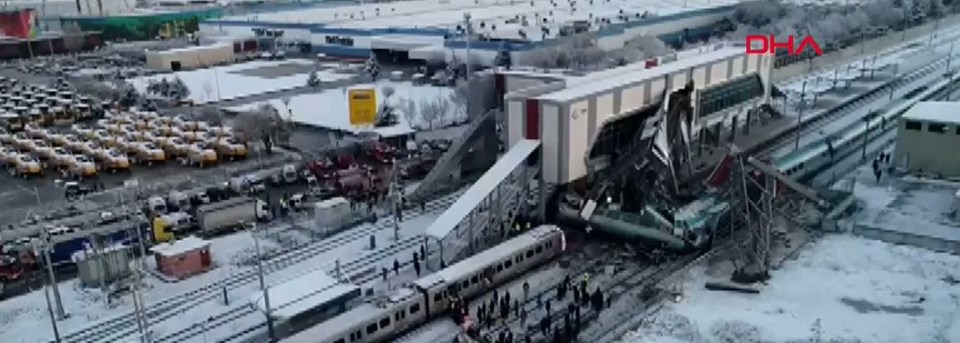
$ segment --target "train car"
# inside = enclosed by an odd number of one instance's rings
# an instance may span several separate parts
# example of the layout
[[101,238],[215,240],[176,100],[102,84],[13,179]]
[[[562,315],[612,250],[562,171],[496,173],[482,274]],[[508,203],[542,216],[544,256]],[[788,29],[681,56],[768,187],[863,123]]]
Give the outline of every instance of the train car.
[[[887,130],[895,128],[898,118],[918,102],[931,99],[948,89],[949,79],[941,81],[891,108],[882,112],[873,112],[865,118],[870,118],[869,122],[859,121],[822,139],[787,154],[775,160],[773,164],[779,171],[800,181],[804,181],[822,171],[837,161],[841,160],[854,153],[861,151],[865,137],[868,142],[884,134]],[[881,127],[882,122],[886,124]]]
[[449,306],[447,295],[457,295],[469,299],[480,295],[489,289],[485,279],[491,285],[497,285],[510,280],[534,267],[551,260],[566,250],[566,242],[564,234],[556,225],[543,225],[448,267],[413,282],[413,288],[399,289],[388,297],[377,302],[364,304],[313,327],[287,338],[282,342],[297,343],[372,343],[386,342],[408,330],[419,326],[446,313]]

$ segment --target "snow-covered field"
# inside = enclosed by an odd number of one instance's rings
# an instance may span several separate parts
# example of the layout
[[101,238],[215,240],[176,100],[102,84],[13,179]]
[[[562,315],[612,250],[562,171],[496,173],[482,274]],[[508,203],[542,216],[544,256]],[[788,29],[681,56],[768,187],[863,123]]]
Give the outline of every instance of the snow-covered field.
[[[176,283],[167,283],[147,274],[145,281],[148,291],[144,293],[148,306],[175,295],[218,282],[229,275],[255,269],[253,241],[250,233],[244,232],[214,239],[211,251],[218,268]],[[34,343],[52,341],[53,336],[43,292],[40,290],[0,302],[0,343]],[[82,329],[97,322],[133,311],[132,297],[128,295],[108,306],[99,291],[81,288],[78,279],[58,283],[65,309],[70,317],[57,323],[61,336]],[[171,318],[163,321],[155,319],[150,323],[155,338],[170,334],[204,321],[211,316],[228,311],[239,306],[246,306],[250,295],[257,290],[256,281],[229,290],[230,305],[226,306],[220,301],[209,301],[183,310]],[[369,242],[364,238],[340,246],[268,275],[266,279],[268,285],[276,285],[295,278],[309,271],[332,268],[336,259],[346,262],[371,251],[363,247]],[[294,244],[309,241],[309,234],[295,230],[275,230],[260,241],[263,254],[267,254],[287,249]],[[262,322],[265,318],[261,315],[243,317],[227,325],[209,329],[207,335],[208,340],[215,341]],[[401,224],[400,234],[404,237],[410,237],[420,234],[439,214],[435,212],[409,219]],[[393,230],[381,230],[376,232],[377,242],[392,242]],[[411,252],[405,252],[399,258],[408,258]],[[200,342],[202,338],[198,337],[192,341]]]
[[[362,84],[334,89],[328,89],[318,93],[304,94],[292,97],[288,107],[279,99],[268,101],[282,113],[291,111],[293,121],[307,125],[322,127],[356,133],[371,131],[387,136],[393,136],[412,132],[414,128],[425,126],[422,116],[413,117],[414,122],[410,123],[402,112],[407,111],[407,102],[413,102],[417,108],[421,107],[421,101],[429,101],[442,100],[448,103],[450,112],[456,112],[455,106],[449,101],[450,95],[453,91],[451,88],[422,85],[414,85],[410,82],[398,82],[382,79],[372,84]],[[349,116],[348,89],[372,89],[376,90],[378,106],[385,101],[389,102],[397,113],[398,125],[382,128],[372,128],[356,127],[351,125]],[[229,108],[233,111],[244,111],[256,108],[261,103],[255,103]],[[391,87],[396,91],[388,100],[384,98],[383,91],[384,87]],[[454,115],[444,120],[451,120]],[[414,111],[418,113],[423,111]]]
[[667,343],[684,342],[838,342],[891,343],[960,342],[960,268],[960,257],[844,235],[827,236],[812,244],[793,261],[788,261],[780,270],[773,272],[773,278],[760,294],[753,295],[705,290],[703,282],[712,278],[704,268],[692,270],[683,287],[684,295],[678,303],[668,303],[663,309],[646,320],[640,329],[627,335],[621,342]]
[[[542,38],[539,26],[550,28],[548,38],[557,36],[559,28],[578,20],[590,21],[594,28],[600,26],[599,19],[609,19],[611,23],[620,23],[624,21],[618,18],[621,14],[631,20],[640,20],[640,16],[645,12],[662,16],[700,9],[718,7],[733,4],[736,0],[612,0],[578,1],[573,5],[567,1],[535,0],[419,0],[415,1],[392,2],[388,4],[374,3],[332,7],[323,7],[223,18],[231,20],[326,24],[331,27],[360,29],[399,28],[438,28],[452,30],[463,23],[464,13],[470,13],[475,28],[474,32],[502,38],[519,38],[518,30],[526,30],[531,40],[538,40]],[[530,25],[524,26],[516,20],[525,16]]]
[[[197,103],[207,103],[234,99],[259,94],[273,92],[305,86],[313,61],[300,59],[290,59],[281,61],[255,61],[215,67],[148,76],[129,79],[130,83],[140,92],[145,94],[148,85],[151,80],[159,81],[165,79],[171,81],[178,76],[190,90],[189,99]],[[249,74],[261,68],[280,68],[285,65],[299,65],[305,70],[301,73],[282,73],[272,77],[259,77]],[[322,82],[330,82],[349,78],[353,75],[339,74],[323,68],[317,74]],[[320,66],[328,68],[335,68],[334,64]]]

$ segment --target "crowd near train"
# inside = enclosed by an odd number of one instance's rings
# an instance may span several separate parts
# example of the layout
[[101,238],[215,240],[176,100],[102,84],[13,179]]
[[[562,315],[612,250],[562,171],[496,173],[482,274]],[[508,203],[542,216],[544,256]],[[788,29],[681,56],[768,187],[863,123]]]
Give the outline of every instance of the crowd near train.
[[460,299],[470,299],[484,294],[499,285],[509,281],[536,267],[550,261],[567,250],[566,236],[559,227],[552,225],[543,225],[525,232],[484,251],[413,281],[408,288],[402,288],[384,298],[358,306],[310,328],[286,338],[283,342],[298,343],[371,343],[388,341],[409,330],[435,319],[449,316],[451,310]]

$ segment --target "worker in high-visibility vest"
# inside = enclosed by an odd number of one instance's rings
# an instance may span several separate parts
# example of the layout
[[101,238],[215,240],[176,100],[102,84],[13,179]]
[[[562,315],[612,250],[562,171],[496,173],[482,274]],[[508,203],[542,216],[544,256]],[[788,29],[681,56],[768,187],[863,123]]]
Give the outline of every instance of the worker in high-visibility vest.
[[526,229],[528,232],[531,228],[531,224],[528,220],[528,222],[526,222]]

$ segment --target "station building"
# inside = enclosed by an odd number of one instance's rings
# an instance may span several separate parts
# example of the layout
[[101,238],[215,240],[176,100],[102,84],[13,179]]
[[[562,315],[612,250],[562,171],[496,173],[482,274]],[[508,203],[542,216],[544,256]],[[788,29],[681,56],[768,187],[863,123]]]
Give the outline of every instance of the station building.
[[600,169],[604,156],[612,155],[634,140],[638,131],[643,128],[642,138],[650,138],[654,132],[653,123],[642,124],[644,120],[656,114],[665,96],[692,83],[694,88],[692,96],[693,116],[690,136],[696,140],[719,135],[724,126],[743,118],[747,111],[769,103],[772,89],[770,82],[773,66],[770,55],[746,55],[744,46],[719,44],[678,53],[674,55],[585,75],[553,74],[543,71],[501,71],[497,83],[504,95],[508,147],[523,139],[540,139],[544,181],[554,184],[566,184],[584,178],[590,170]]
[[897,164],[912,173],[932,174],[944,177],[960,177],[960,156],[948,149],[960,146],[960,116],[957,115],[960,102],[931,101],[917,103],[900,118],[898,125],[894,158]]
[[[201,35],[247,36],[253,33],[278,37],[286,42],[310,46],[314,52],[337,57],[367,58],[373,52],[380,58],[400,61],[446,59],[453,55],[464,58],[469,44],[471,59],[487,65],[492,64],[499,51],[508,51],[515,60],[530,51],[558,43],[558,38],[589,26],[588,31],[595,32],[597,45],[607,50],[622,47],[626,41],[642,36],[658,37],[669,42],[693,39],[709,34],[716,23],[732,12],[737,0],[715,0],[704,4],[677,0],[656,1],[646,0],[628,3],[596,2],[581,2],[574,8],[567,2],[544,0],[416,0],[410,1],[301,8],[208,20],[200,24]],[[471,16],[471,31],[475,37],[468,42],[464,37],[465,13]]]

